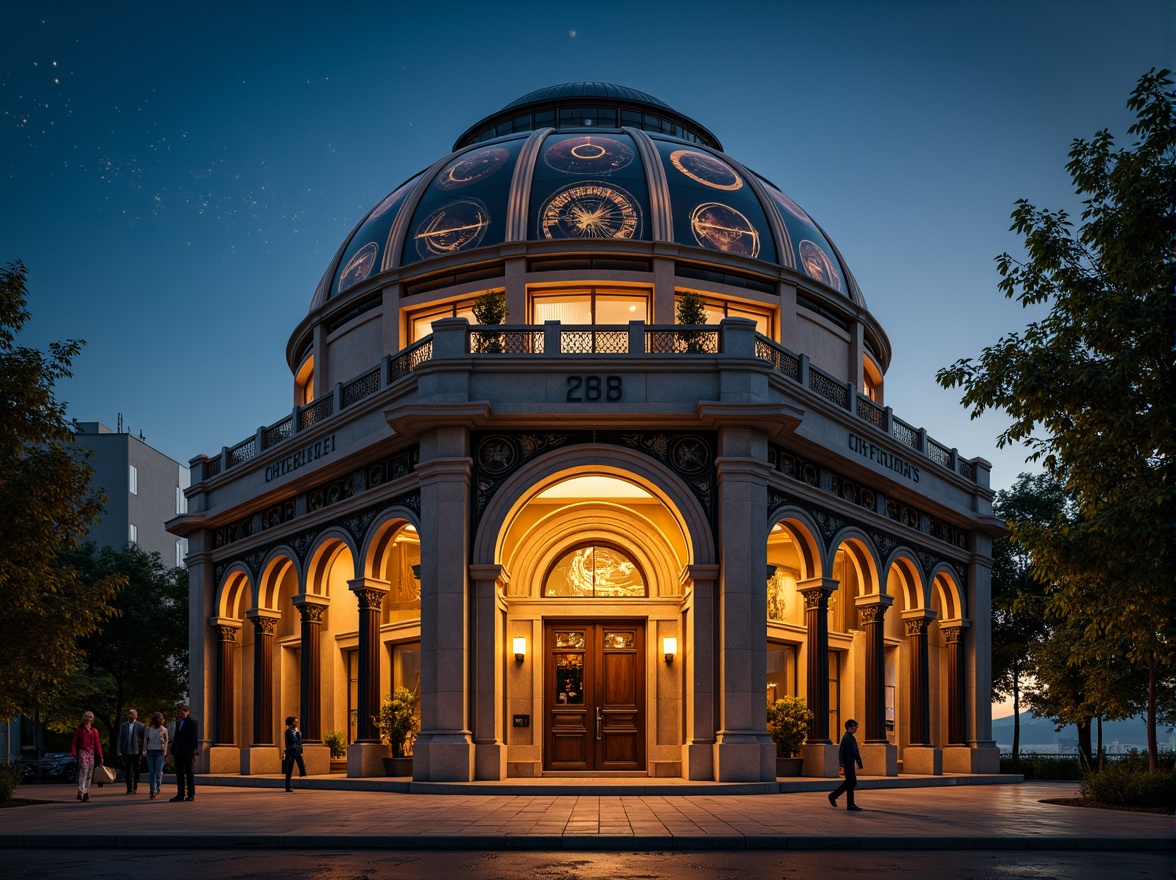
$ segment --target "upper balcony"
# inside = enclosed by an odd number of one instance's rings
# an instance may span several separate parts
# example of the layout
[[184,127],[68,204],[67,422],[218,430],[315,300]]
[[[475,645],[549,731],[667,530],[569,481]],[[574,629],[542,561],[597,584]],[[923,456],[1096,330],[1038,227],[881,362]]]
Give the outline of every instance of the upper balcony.
[[692,359],[753,357],[809,394],[840,409],[933,464],[985,487],[988,464],[982,459],[964,459],[953,449],[929,437],[926,430],[905,422],[858,391],[854,384],[842,381],[811,365],[806,355],[794,353],[758,333],[751,332],[752,322],[740,319],[728,319],[716,326],[650,325],[638,321],[616,326],[574,326],[551,320],[542,325],[471,326],[462,318],[440,321],[436,332],[397,354],[388,355],[370,369],[347,382],[336,384],[330,393],[299,407],[277,422],[213,456],[198,456],[190,461],[194,484],[199,484],[252,459],[271,448],[287,442],[308,429],[336,417],[363,399],[406,381],[424,364],[447,358],[475,358],[531,357],[550,362],[569,356],[597,356],[618,359],[653,356],[682,359],[684,368]]

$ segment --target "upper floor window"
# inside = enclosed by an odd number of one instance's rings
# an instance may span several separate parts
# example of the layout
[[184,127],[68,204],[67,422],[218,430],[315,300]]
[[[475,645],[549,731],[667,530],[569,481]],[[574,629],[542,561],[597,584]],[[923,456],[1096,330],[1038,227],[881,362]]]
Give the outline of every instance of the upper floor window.
[[473,313],[473,305],[478,295],[476,295],[442,304],[434,304],[412,312],[408,316],[408,333],[410,343],[414,343],[431,334],[433,322],[446,318],[452,318],[457,317],[464,318],[472,325],[476,323]]
[[176,487],[176,514],[183,514],[188,512],[187,501],[183,487]]
[[726,317],[750,319],[756,323],[756,332],[775,340],[773,313],[769,307],[759,307],[750,303],[722,299],[700,292],[707,315],[707,324],[718,324]]
[[883,382],[881,370],[870,356],[866,354],[863,358],[862,392],[865,396],[879,405],[883,405],[883,398],[882,394]]
[[138,544],[138,530],[136,524],[129,524],[128,531],[128,541],[132,544]]
[[128,490],[130,494],[137,495],[137,467],[133,465],[129,465],[128,476]]
[[649,291],[642,288],[588,287],[533,290],[530,294],[531,322],[538,325],[551,320],[573,325],[625,325],[632,321],[649,321]]
[[302,363],[298,369],[295,380],[295,405],[303,406],[314,400],[314,358],[311,354]]
[[644,597],[648,595],[644,574],[634,561],[623,551],[615,547],[597,544],[588,544],[574,548],[559,558],[550,570],[544,582],[543,595],[547,597],[606,598],[621,598]]

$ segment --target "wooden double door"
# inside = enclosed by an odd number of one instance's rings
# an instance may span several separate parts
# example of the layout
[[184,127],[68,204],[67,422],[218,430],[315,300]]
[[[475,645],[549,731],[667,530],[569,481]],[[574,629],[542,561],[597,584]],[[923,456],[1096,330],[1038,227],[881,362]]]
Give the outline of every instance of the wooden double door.
[[645,661],[645,621],[619,620],[585,622],[577,620],[545,621],[544,770],[558,771],[638,771],[646,769],[645,744],[646,715],[644,669]]

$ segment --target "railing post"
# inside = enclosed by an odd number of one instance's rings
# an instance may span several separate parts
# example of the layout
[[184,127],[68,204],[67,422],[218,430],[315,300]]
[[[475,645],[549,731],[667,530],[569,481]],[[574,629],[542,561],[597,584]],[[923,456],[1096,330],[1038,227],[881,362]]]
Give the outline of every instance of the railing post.
[[332,410],[331,415],[337,414],[342,411],[342,393],[343,385],[341,382],[335,384],[332,390]]
[[856,415],[856,401],[858,393],[856,386],[853,382],[846,382],[845,385],[847,392],[846,398],[847,402],[847,409],[852,413]]
[[391,384],[391,365],[392,357],[389,353],[381,358],[380,365],[380,372],[379,387],[384,388]]
[[300,407],[296,404],[292,410],[291,436],[298,434],[300,430]]
[[809,388],[809,374],[810,360],[808,356],[804,354],[800,354],[798,368],[798,380],[802,387]]
[[561,337],[561,322],[549,320],[544,322],[544,351],[546,355],[559,354],[562,352]]
[[926,456],[928,449],[927,440],[928,438],[926,428],[918,428],[917,435],[918,443],[917,448],[919,452]]
[[646,326],[644,321],[639,320],[635,321],[630,321],[628,327],[628,352],[630,355],[637,354],[644,354],[646,350]]
[[884,432],[889,436],[893,436],[893,412],[891,407],[887,406],[884,409]]
[[255,455],[259,454],[264,450],[265,426],[258,426],[255,436]]
[[219,456],[220,460],[220,472],[223,473],[229,468],[230,462],[229,448],[223,445]]

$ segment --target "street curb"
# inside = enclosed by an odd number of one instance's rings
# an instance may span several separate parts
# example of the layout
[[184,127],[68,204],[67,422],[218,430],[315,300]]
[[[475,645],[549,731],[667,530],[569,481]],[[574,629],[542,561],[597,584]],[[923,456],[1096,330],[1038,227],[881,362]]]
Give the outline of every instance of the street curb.
[[100,835],[90,834],[0,834],[0,849],[136,850],[141,849],[188,850],[219,849],[242,850],[437,850],[634,852],[748,850],[837,851],[903,850],[932,851],[974,851],[1013,850],[1092,852],[1176,852],[1176,842],[1169,838],[1078,837],[1062,836],[1009,837],[999,836],[952,837],[940,836],[907,837],[806,835],[690,835],[686,836],[564,835],[451,835],[447,834],[389,835],[225,835],[169,834]]

